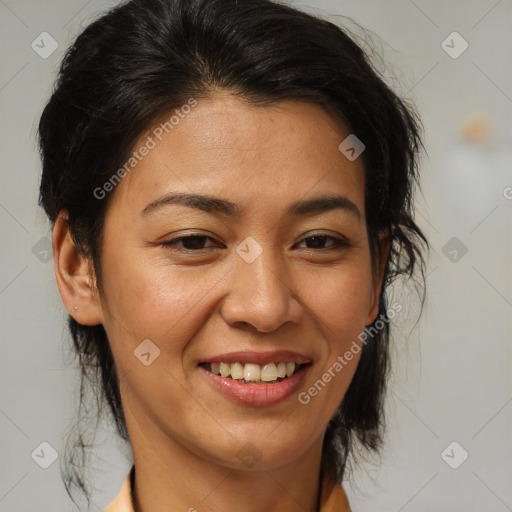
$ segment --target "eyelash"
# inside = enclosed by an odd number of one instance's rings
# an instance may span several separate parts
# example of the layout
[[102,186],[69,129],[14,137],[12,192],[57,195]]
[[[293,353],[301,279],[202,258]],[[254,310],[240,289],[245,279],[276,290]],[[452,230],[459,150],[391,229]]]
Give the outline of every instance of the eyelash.
[[[160,245],[170,248],[179,252],[191,253],[192,252],[199,252],[209,248],[194,249],[180,248],[175,248],[180,241],[194,238],[195,239],[206,239],[215,240],[211,237],[205,235],[193,234],[192,235],[179,237],[164,242]],[[313,235],[302,240],[298,243],[302,243],[312,239],[328,239],[334,242],[334,247],[321,248],[319,249],[310,249],[308,250],[319,251],[339,250],[353,246],[344,239],[328,235]]]

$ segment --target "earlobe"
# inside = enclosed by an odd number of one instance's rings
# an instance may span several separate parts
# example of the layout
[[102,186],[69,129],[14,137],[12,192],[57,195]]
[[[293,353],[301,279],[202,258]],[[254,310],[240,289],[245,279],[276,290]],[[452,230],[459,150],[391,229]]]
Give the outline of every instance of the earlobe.
[[73,241],[69,230],[68,213],[63,209],[59,214],[54,226],[52,243],[53,249],[54,265],[57,283],[64,306],[71,316],[79,323],[85,325],[97,325],[102,323],[101,307],[97,290],[94,280],[94,275],[91,262],[78,251]]

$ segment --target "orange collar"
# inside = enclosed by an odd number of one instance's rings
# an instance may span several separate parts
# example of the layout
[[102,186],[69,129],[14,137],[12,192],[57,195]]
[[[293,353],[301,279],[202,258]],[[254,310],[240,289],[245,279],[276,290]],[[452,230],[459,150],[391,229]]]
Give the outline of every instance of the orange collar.
[[[341,485],[337,484],[327,477],[323,480],[320,504],[320,512],[351,512],[347,497]],[[121,489],[118,495],[115,499],[103,512],[134,512],[132,504],[131,491],[131,481],[133,466],[125,479]]]

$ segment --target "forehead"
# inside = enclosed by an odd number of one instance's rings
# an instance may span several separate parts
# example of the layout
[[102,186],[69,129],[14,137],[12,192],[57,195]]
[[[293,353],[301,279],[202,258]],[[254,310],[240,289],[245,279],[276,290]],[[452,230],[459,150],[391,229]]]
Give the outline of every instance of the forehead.
[[254,106],[243,100],[226,93],[218,93],[207,99],[198,99],[194,107],[174,110],[165,114],[142,135],[132,149],[141,153],[144,146],[151,147],[125,176],[117,187],[111,202],[118,207],[129,205],[142,208],[147,203],[170,191],[187,193],[196,192],[227,197],[239,205],[249,201],[285,202],[287,196],[296,200],[309,194],[338,192],[349,196],[364,212],[364,169],[361,157],[351,162],[337,148],[349,134],[345,127],[334,120],[318,105],[302,101],[286,100],[270,106]]

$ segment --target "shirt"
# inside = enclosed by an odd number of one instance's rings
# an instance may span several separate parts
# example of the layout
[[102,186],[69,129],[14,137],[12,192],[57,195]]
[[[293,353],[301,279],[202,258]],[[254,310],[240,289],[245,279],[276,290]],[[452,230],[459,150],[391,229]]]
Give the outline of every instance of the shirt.
[[[336,483],[329,478],[325,476],[322,487],[320,502],[320,512],[351,512],[348,500],[342,486]],[[115,499],[103,512],[134,512],[132,501],[132,489],[134,474],[134,467],[133,465],[124,482],[118,495]]]

